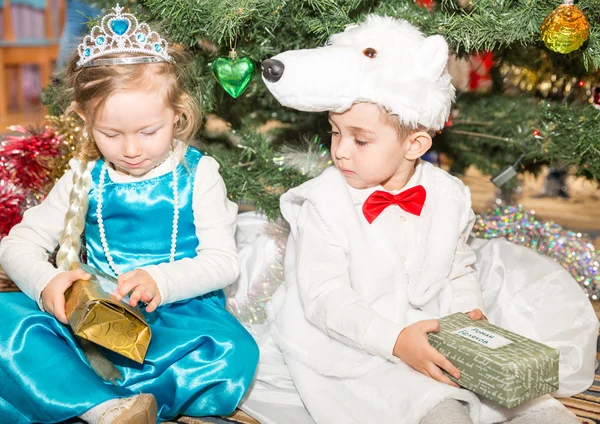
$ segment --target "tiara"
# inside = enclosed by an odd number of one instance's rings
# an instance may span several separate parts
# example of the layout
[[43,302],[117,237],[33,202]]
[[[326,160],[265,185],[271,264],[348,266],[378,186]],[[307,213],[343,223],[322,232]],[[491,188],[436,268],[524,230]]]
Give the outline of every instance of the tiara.
[[[103,17],[100,24],[93,27],[89,35],[85,36],[82,42],[78,47],[79,60],[76,68],[120,64],[132,64],[162,62],[173,62],[172,58],[167,52],[168,43],[145,23],[140,24],[134,15],[127,13],[121,13],[123,8],[118,5],[113,8],[114,13],[109,13]],[[147,56],[137,57],[128,57],[97,59],[114,53],[143,53]]]

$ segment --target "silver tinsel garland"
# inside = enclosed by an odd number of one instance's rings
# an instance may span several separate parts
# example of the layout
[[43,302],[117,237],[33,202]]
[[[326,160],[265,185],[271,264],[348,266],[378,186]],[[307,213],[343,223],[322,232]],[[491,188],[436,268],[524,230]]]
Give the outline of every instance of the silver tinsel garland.
[[500,206],[478,216],[472,234],[476,237],[487,239],[500,237],[504,237],[511,242],[528,247],[555,260],[571,274],[590,298],[595,301],[600,300],[600,276],[599,272],[600,251],[596,250],[588,234],[570,231],[551,221],[542,221],[537,218],[534,211],[527,212],[521,205],[514,206]]

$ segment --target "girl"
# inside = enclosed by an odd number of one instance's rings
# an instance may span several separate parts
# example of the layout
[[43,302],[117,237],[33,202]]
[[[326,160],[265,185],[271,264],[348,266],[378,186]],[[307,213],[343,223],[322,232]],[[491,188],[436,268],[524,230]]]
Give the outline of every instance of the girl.
[[[239,271],[234,235],[237,206],[229,201],[215,161],[182,142],[191,140],[198,124],[197,107],[183,88],[180,76],[182,57],[158,35],[118,7],[86,36],[68,70],[68,83],[74,99],[67,113],[76,113],[84,122],[77,157],[42,204],[29,210],[0,245],[0,264],[24,293],[0,295],[0,308],[4,314],[0,331],[0,415],[5,423],[56,422],[79,416],[91,423],[153,423],[183,414],[194,416],[231,414],[253,379],[259,353],[253,338],[224,308],[223,288],[234,281]],[[71,263],[79,261],[81,234],[85,234],[86,262],[119,278],[119,295],[130,293],[132,307],[141,300],[147,304],[145,314],[153,336],[144,364],[140,365],[114,354],[107,353],[123,377],[115,386],[106,383],[91,370],[67,325],[64,294],[75,280],[89,278],[82,270],[67,271]],[[57,269],[48,262],[48,255],[58,244]]]

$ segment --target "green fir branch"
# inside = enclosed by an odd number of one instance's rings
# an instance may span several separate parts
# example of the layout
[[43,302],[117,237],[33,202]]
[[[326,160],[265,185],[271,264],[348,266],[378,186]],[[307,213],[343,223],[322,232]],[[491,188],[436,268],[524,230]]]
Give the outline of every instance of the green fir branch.
[[[590,38],[580,49],[567,55],[551,52],[543,44],[540,33],[541,22],[561,2],[556,0],[474,0],[465,8],[456,0],[439,0],[432,11],[417,5],[411,0],[241,0],[127,0],[122,4],[158,29],[171,41],[188,47],[195,57],[186,77],[188,88],[203,102],[203,111],[213,113],[231,123],[233,129],[256,127],[268,120],[279,120],[290,125],[273,136],[268,148],[275,150],[285,141],[292,141],[301,134],[325,134],[328,121],[319,115],[302,113],[281,107],[264,86],[259,71],[243,95],[235,100],[225,93],[212,75],[211,65],[215,58],[226,55],[234,45],[239,55],[249,57],[256,62],[258,70],[262,60],[287,50],[322,46],[330,36],[343,30],[348,24],[360,22],[370,12],[402,18],[422,28],[426,34],[443,34],[455,52],[462,54],[491,50],[497,63],[513,63],[533,70],[551,66],[555,75],[591,79],[590,74],[600,67],[600,0],[580,0],[575,3],[586,15],[591,25]],[[567,106],[538,100],[529,96],[506,96],[500,91],[505,89],[497,75],[494,95],[459,95],[456,123],[435,139],[435,148],[450,155],[457,171],[474,164],[485,173],[496,174],[523,154],[523,165],[518,171],[536,171],[545,164],[561,163],[571,167],[576,174],[600,181],[598,154],[598,112],[589,105],[572,102]],[[226,181],[237,198],[248,198],[268,211],[277,203],[277,190],[295,185],[301,178],[289,171],[282,172],[259,155],[242,158],[242,150],[213,147],[215,157],[223,163],[222,172],[227,173]],[[59,115],[70,101],[59,73],[55,81],[44,94],[44,103],[52,114]],[[267,142],[247,133],[242,131],[249,145]],[[118,0],[98,0],[94,3],[106,9],[115,5]],[[540,130],[541,138],[532,137],[532,129]],[[264,153],[270,150],[254,149]]]
[[[574,173],[600,182],[600,112],[589,105],[581,106],[540,101],[530,96],[480,95],[464,95],[458,101],[458,116],[454,118],[452,125],[445,130],[442,135],[434,140],[434,148],[446,153],[455,160],[454,171],[461,172],[470,165],[474,165],[484,172],[493,175],[499,172],[522,156],[523,167],[518,170],[536,172],[544,165],[565,166],[572,168]],[[532,135],[534,130],[539,131],[539,136]],[[465,135],[466,131],[475,135]],[[488,134],[498,138],[488,138]]]
[[206,144],[202,146],[202,151],[216,159],[220,165],[220,173],[225,181],[230,199],[241,204],[249,204],[266,215],[273,220],[280,216],[279,207],[279,200],[281,195],[291,188],[305,182],[308,178],[294,169],[280,167],[274,163],[276,151],[270,141],[263,135],[247,128],[240,135],[242,142],[236,149],[229,149],[218,147],[213,144]]

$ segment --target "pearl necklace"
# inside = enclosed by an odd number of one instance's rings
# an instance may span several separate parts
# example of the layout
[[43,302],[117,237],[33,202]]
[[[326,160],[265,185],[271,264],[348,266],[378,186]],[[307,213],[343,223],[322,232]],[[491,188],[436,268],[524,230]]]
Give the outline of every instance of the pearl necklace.
[[[118,276],[120,273],[115,265],[113,258],[109,250],[106,237],[102,214],[103,195],[102,195],[105,182],[105,178],[108,171],[108,166],[107,161],[105,161],[100,172],[98,187],[97,202],[96,212],[100,238],[104,253],[110,267],[114,273]],[[173,153],[172,157],[173,169],[172,171],[173,181],[174,211],[171,240],[170,257],[170,262],[174,262],[175,258],[177,241],[179,213],[178,190],[178,176],[176,155]]]

